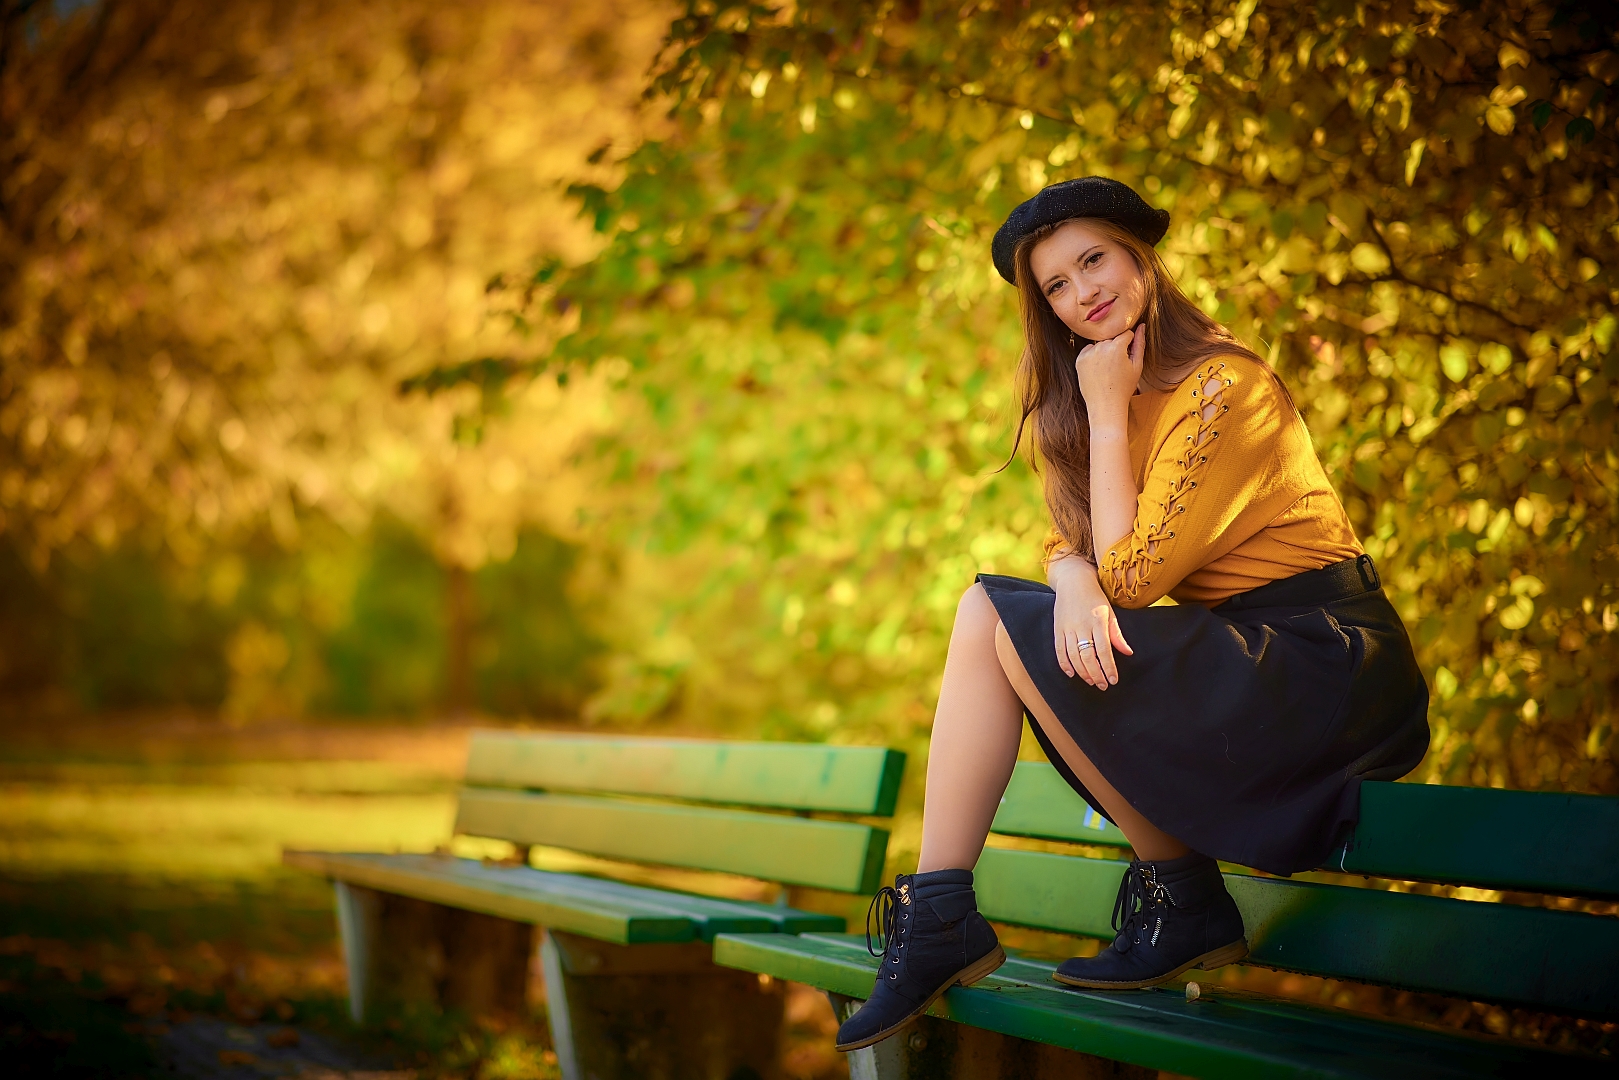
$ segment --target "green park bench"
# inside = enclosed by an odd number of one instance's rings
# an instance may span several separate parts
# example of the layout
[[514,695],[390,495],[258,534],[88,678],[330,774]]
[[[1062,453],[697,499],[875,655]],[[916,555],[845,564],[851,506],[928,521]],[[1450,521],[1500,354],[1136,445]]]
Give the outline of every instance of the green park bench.
[[[1431,1077],[1616,1075],[1616,1062],[1202,985],[1194,1001],[1184,982],[1143,991],[1071,991],[1049,980],[1055,964],[1014,955],[999,972],[973,987],[951,989],[916,1027],[850,1057],[855,1080],[1154,1077],[1158,1070],[1199,1077]],[[1306,880],[1226,873],[1227,884],[1243,913],[1253,965],[1612,1021],[1619,1013],[1619,917],[1548,908],[1448,898]],[[1366,782],[1355,839],[1323,869],[1333,873],[1602,900],[1619,899],[1619,797]],[[999,847],[986,848],[975,872],[981,912],[997,922],[1111,940],[1110,917],[1123,865],[1117,859]],[[812,985],[827,992],[841,1020],[870,992],[878,962],[867,954],[864,937],[815,933],[799,936],[725,933],[715,939],[714,960],[721,965]],[[1047,763],[1020,763],[992,828],[1002,835],[1123,848],[1119,831],[1088,809]]]
[[528,866],[530,846],[557,848],[614,861],[739,875],[787,886],[865,895],[880,883],[888,839],[885,828],[848,818],[891,818],[904,765],[904,754],[880,748],[774,743],[595,737],[551,733],[482,731],[473,733],[454,829],[455,834],[511,841],[520,855],[508,865],[437,854],[284,852],[284,863],[333,880],[353,1016],[364,1023],[419,1007],[515,1011],[523,1007],[537,935],[554,1043],[566,1078],[714,1077],[718,1080],[774,1077],[778,1074],[785,988],[713,963],[711,942],[722,932],[764,937],[845,930],[844,918],[777,905],[731,900]]

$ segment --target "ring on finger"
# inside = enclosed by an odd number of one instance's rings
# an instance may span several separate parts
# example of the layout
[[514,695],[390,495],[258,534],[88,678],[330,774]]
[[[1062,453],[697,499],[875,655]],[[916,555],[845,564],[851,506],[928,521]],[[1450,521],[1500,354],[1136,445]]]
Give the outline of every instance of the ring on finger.
[[1082,640],[1078,642],[1077,648],[1082,649],[1090,648],[1094,650],[1095,646],[1094,643],[1089,640]]

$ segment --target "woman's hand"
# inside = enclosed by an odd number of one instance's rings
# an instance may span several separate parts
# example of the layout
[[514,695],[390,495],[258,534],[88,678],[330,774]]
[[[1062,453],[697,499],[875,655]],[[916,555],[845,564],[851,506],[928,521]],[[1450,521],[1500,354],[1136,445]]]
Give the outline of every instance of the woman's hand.
[[1144,323],[1113,338],[1091,343],[1079,352],[1075,364],[1080,386],[1093,426],[1102,421],[1110,424],[1122,424],[1127,415],[1129,403],[1139,384],[1142,372],[1145,336]]
[[1054,645],[1059,666],[1070,677],[1078,676],[1091,685],[1104,691],[1119,680],[1114,650],[1130,656],[1133,652],[1123,635],[1115,612],[1102,590],[1093,565],[1078,556],[1070,555],[1053,561],[1048,568],[1048,579],[1056,593],[1053,622]]

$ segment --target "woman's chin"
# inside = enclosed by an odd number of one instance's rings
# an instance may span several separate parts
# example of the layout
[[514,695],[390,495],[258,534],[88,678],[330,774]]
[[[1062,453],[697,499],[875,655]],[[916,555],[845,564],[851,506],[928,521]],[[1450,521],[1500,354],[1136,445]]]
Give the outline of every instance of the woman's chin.
[[1079,331],[1079,335],[1093,342],[1098,342],[1107,340],[1117,336],[1130,326],[1129,321],[1111,312],[1097,323],[1086,323],[1083,330]]

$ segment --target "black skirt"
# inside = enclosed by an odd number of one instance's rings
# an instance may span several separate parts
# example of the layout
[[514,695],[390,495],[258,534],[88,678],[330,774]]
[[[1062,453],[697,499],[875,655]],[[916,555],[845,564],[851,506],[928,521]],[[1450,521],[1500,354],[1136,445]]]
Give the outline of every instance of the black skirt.
[[[1104,692],[1062,672],[1054,655],[1052,589],[1041,583],[995,575],[978,576],[1035,685],[1079,747],[1127,801],[1153,823],[1203,855],[1284,875],[1321,866],[1350,833],[1358,818],[1360,781],[1397,779],[1414,769],[1426,753],[1428,692],[1403,624],[1384,594],[1370,557],[1363,556],[1240,593],[1211,609],[1196,604],[1116,610],[1134,656],[1116,655],[1120,680]],[[1100,813],[1106,813],[1062,761],[1037,723],[1031,728],[1060,774]]]

